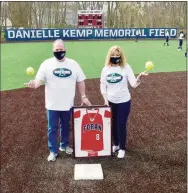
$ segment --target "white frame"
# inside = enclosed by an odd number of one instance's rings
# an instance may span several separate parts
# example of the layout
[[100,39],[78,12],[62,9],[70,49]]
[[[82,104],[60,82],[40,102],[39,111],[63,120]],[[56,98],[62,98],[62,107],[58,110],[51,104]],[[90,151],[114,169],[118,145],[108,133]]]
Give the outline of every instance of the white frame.
[[86,157],[97,157],[112,156],[112,126],[111,117],[105,118],[104,119],[104,115],[101,115],[103,119],[103,141],[102,139],[104,149],[100,151],[85,151],[81,150],[81,129],[82,131],[81,124],[81,120],[76,121],[75,117],[74,119],[74,114],[76,111],[80,111],[82,114],[81,118],[86,114],[85,111],[89,109],[99,108],[99,114],[101,110],[101,112],[104,112],[106,110],[112,114],[111,107],[103,106],[92,106],[88,107],[73,107],[72,113],[72,117],[73,135],[73,142],[74,156],[75,158]]

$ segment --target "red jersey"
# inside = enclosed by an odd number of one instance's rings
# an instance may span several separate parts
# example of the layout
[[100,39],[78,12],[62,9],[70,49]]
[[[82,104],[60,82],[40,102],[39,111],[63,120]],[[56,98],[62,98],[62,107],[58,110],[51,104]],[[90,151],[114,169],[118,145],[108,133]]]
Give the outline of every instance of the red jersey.
[[[96,112],[86,110],[86,114],[83,116],[81,126],[81,150],[84,151],[100,151],[104,149],[103,138],[104,129],[103,124],[103,120],[102,116],[99,112],[99,108]],[[111,113],[109,111],[105,111],[104,116],[105,117],[111,117]],[[76,118],[80,117],[80,111],[78,111],[74,113],[74,118]]]

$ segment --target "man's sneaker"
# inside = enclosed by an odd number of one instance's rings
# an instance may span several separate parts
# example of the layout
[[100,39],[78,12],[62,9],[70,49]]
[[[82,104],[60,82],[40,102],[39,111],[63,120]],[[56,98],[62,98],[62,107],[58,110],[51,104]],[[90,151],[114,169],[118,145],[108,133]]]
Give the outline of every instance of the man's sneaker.
[[60,146],[59,150],[61,151],[64,151],[68,154],[72,154],[73,153],[73,149],[67,146],[68,147],[62,148]]
[[56,159],[58,155],[59,154],[56,154],[52,152],[50,152],[50,154],[47,159],[49,162],[52,161],[56,161]]
[[118,149],[119,151],[119,146],[114,146],[113,145],[112,150],[114,154]]
[[116,157],[120,158],[124,158],[125,156],[125,150],[121,150],[121,148],[118,152],[118,156]]

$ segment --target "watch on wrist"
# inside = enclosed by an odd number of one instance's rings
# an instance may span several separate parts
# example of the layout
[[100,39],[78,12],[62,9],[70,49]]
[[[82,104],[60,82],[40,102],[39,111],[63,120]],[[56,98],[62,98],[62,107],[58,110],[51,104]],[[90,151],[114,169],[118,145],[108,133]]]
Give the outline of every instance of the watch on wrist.
[[84,95],[80,97],[83,99],[88,97],[85,96],[87,95]]

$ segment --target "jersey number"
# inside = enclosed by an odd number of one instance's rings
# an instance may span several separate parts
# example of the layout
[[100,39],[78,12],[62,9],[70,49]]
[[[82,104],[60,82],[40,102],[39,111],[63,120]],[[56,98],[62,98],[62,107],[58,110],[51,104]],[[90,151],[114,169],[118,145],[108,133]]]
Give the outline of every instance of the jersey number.
[[96,134],[96,140],[100,140],[100,135],[98,134]]

